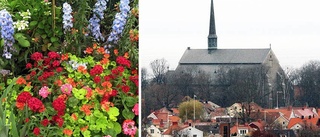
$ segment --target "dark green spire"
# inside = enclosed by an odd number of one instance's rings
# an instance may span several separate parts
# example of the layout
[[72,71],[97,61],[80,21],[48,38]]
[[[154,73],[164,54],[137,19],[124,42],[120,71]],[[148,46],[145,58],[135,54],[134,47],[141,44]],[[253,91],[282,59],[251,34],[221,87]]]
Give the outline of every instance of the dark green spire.
[[209,32],[208,39],[208,49],[217,49],[217,38],[215,26],[214,8],[213,4],[213,0],[211,0],[211,4],[210,17]]

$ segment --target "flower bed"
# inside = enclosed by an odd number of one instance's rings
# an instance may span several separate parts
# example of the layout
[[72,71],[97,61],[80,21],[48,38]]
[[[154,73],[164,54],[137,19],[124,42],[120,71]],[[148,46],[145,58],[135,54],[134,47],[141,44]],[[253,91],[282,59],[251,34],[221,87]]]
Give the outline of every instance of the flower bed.
[[[15,0],[0,6],[0,8],[8,8],[0,10],[0,22],[3,57],[0,61],[2,77],[0,82],[2,104],[0,108],[0,136],[82,136],[89,137],[94,136],[98,137],[123,136],[138,136],[138,70],[138,1],[121,0],[114,3],[103,0],[98,0],[94,2],[76,1],[68,3],[63,1],[29,1]],[[42,20],[42,16],[48,17]]]

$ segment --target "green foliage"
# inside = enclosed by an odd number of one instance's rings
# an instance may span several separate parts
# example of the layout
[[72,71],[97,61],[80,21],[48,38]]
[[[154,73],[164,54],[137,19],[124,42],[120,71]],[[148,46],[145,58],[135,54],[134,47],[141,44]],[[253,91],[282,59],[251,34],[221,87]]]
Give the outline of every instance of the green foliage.
[[179,117],[182,118],[183,121],[189,119],[193,119],[195,113],[195,115],[196,120],[201,119],[201,116],[203,115],[203,111],[204,112],[202,103],[197,100],[190,100],[188,101],[187,101],[180,103],[178,107],[179,111]]

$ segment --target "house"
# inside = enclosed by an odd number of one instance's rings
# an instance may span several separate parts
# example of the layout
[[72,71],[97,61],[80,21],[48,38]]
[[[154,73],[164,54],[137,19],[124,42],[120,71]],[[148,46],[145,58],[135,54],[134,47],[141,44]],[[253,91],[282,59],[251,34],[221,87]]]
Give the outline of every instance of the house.
[[147,137],[161,137],[161,133],[160,129],[153,125],[151,125],[151,126],[147,128]]
[[241,125],[236,124],[235,126],[234,124],[234,126],[230,128],[230,133],[232,137],[242,137],[249,136],[251,133],[252,132],[255,130],[248,125],[249,124]]
[[318,130],[320,126],[320,122],[319,118],[314,118],[310,117],[308,118],[291,118],[288,124],[288,129],[296,130],[305,129]]
[[186,127],[188,127],[188,125],[183,125],[181,126],[177,123],[179,122],[172,122],[172,124],[162,133],[162,137],[174,137],[182,135],[180,134],[180,130]]
[[185,137],[203,137],[203,131],[200,130],[194,127],[190,126],[187,127],[183,128],[182,128],[179,133],[180,133],[180,136]]

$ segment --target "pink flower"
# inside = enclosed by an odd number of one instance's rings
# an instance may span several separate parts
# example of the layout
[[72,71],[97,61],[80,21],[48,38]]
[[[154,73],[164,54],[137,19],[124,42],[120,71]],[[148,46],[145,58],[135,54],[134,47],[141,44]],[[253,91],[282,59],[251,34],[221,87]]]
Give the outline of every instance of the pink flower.
[[44,98],[45,98],[52,92],[50,92],[48,87],[47,86],[43,86],[39,91],[39,95],[43,97]]
[[136,103],[133,108],[132,111],[136,114],[134,115],[139,115],[139,105],[140,104]]
[[122,127],[124,134],[128,135],[133,136],[136,134],[137,128],[135,125],[135,122],[133,120],[129,119],[128,119],[124,121]]
[[62,93],[69,95],[70,95],[73,87],[71,86],[73,85],[66,83],[68,84],[63,84],[60,89],[61,89]]

